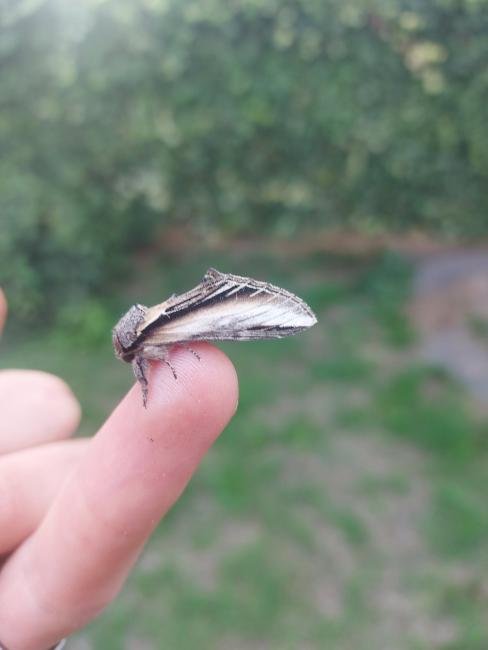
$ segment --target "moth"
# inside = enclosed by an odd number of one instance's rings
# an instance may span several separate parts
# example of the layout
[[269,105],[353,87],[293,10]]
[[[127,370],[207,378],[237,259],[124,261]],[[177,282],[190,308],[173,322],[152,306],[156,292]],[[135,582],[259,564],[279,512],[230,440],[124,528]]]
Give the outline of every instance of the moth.
[[148,387],[147,370],[151,359],[164,361],[170,367],[176,379],[176,373],[169,361],[169,347],[173,344],[184,344],[197,340],[232,340],[236,341],[280,338],[296,334],[314,325],[317,319],[310,307],[296,295],[269,283],[235,275],[223,273],[210,268],[196,287],[180,295],[173,295],[165,301],[152,307],[134,304],[115,326],[112,333],[114,349],[117,357],[132,364],[135,376],[141,386],[144,407],[147,405]]

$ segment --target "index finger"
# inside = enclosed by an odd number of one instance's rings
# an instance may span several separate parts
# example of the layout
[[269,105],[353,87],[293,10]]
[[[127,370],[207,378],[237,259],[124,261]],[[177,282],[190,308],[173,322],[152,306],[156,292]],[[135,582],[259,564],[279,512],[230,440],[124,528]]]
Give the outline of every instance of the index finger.
[[237,401],[237,384],[234,368],[223,353],[209,345],[199,345],[200,361],[181,349],[170,357],[178,376],[176,382],[167,366],[159,363],[151,367],[148,409],[142,407],[139,386],[133,388],[99,432],[38,530],[7,562],[0,575],[0,639],[10,647],[31,650],[49,646],[87,622],[115,597],[146,539],[163,515],[180,495],[204,454],[234,413]]

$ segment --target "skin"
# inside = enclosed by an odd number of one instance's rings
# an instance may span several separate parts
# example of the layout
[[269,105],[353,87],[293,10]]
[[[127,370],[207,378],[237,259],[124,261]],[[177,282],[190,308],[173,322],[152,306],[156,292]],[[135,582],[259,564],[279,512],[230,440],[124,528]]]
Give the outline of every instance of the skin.
[[[208,344],[194,344],[201,361],[181,347],[171,352],[171,361],[178,375],[176,382],[165,363],[151,362],[147,410],[142,407],[139,385],[131,389],[92,439],[70,439],[79,422],[80,408],[69,388],[58,378],[42,372],[24,370],[0,371],[0,552],[3,563],[0,572],[0,641],[10,650],[46,650],[96,617],[118,594],[152,531],[181,494],[206,452],[234,414],[237,403],[237,379],[233,366],[224,354]],[[5,322],[7,309],[5,298],[0,290],[0,327]]]

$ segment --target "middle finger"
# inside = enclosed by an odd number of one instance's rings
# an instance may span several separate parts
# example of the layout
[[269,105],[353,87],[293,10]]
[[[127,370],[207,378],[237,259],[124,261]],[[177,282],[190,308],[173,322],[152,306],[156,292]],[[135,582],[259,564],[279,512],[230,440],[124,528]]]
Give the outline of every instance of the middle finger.
[[81,458],[89,442],[89,439],[79,439],[48,444],[0,457],[0,555],[9,552],[15,548],[38,527],[64,481]]

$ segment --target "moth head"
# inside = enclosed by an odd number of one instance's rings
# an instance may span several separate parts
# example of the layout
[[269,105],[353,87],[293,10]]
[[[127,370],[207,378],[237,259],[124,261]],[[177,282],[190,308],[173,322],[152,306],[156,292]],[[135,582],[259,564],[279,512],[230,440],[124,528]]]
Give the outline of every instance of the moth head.
[[116,356],[121,359],[128,362],[132,361],[134,354],[134,348],[140,335],[140,325],[144,322],[147,309],[144,305],[137,304],[132,306],[129,310],[119,321],[115,326],[112,333],[113,344]]

